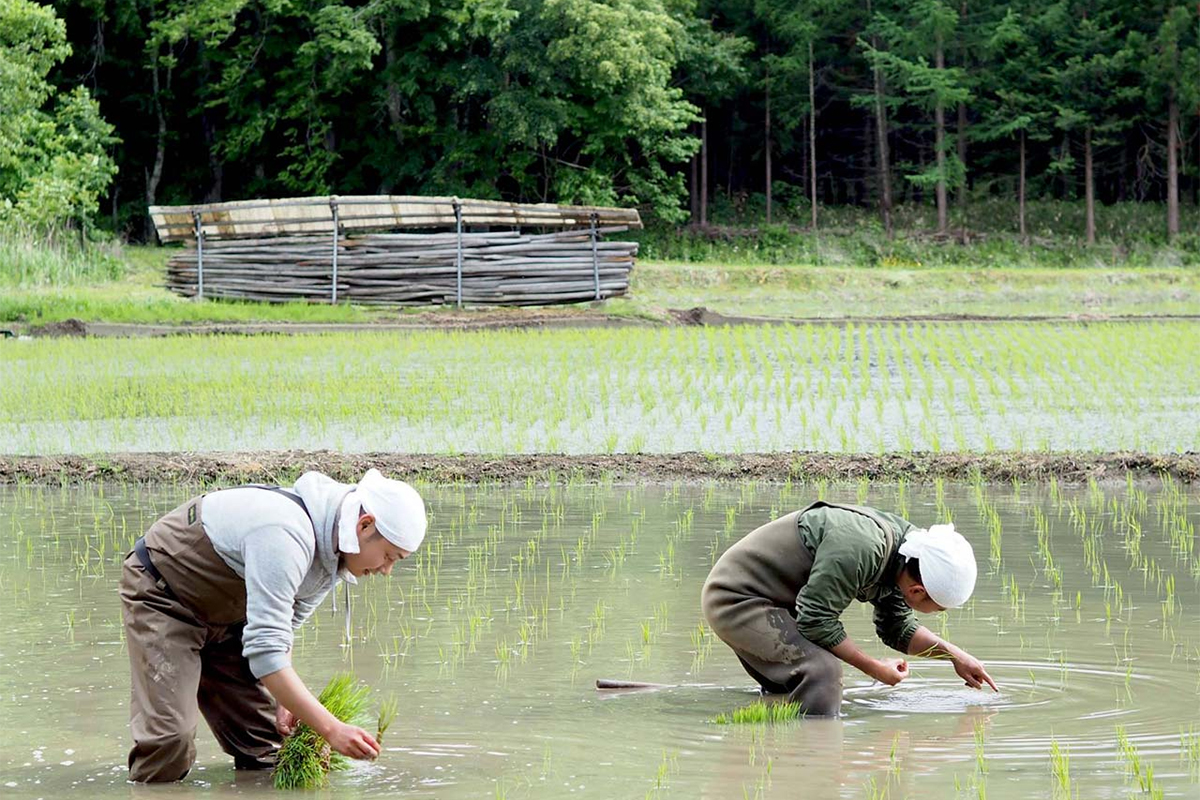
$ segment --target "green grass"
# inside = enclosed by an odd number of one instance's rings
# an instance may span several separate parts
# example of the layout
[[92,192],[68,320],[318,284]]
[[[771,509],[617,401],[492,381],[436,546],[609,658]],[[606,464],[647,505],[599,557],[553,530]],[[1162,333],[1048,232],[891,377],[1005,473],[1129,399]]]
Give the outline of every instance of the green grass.
[[[598,311],[608,316],[664,320],[667,309],[702,306],[727,315],[822,318],[960,315],[987,316],[1200,314],[1200,214],[1190,206],[1184,208],[1185,235],[1169,246],[1160,231],[1160,209],[1152,204],[1127,204],[1099,209],[1100,243],[1090,248],[1080,243],[1077,230],[1083,205],[1071,203],[1031,203],[1029,214],[1033,243],[1024,245],[1005,227],[1014,210],[1001,202],[972,205],[967,223],[984,237],[966,246],[903,233],[931,227],[930,208],[907,206],[896,211],[900,233],[892,242],[883,237],[872,211],[854,208],[823,209],[824,229],[816,236],[781,225],[763,227],[753,235],[717,236],[660,226],[627,234],[643,243],[628,298],[609,300]],[[414,311],[454,311],[429,307],[404,310],[301,302],[280,304],[228,301],[195,302],[162,289],[170,247],[102,244],[81,247],[68,239],[51,246],[31,235],[10,231],[0,235],[0,323],[40,324],[67,320],[137,324],[253,323],[259,322],[356,323],[396,319]],[[737,212],[716,206],[718,221],[749,229],[760,221],[753,203]],[[595,313],[586,306],[558,307],[562,315]],[[478,309],[480,318],[499,312]]]
[[755,724],[759,725],[789,722],[800,718],[803,714],[800,703],[788,702],[775,702],[769,703],[759,700],[746,706],[735,709],[731,712],[718,714],[710,721],[715,724],[729,725]]
[[131,266],[126,248],[114,243],[102,244],[80,243],[77,239],[65,234],[52,240],[27,230],[0,229],[0,286],[6,293],[14,288],[28,288],[114,281],[123,277]]
[[[1088,246],[1084,240],[1084,205],[1078,202],[1032,201],[1027,208],[1027,240],[1016,234],[1016,204],[993,199],[973,200],[964,213],[952,207],[948,241],[941,241],[931,235],[936,226],[934,208],[923,205],[901,205],[895,209],[895,237],[886,238],[875,209],[846,206],[821,208],[816,237],[810,232],[807,206],[776,205],[773,225],[767,225],[761,196],[737,207],[717,200],[710,213],[711,230],[680,229],[654,224],[636,236],[642,243],[642,257],[656,260],[726,264],[933,268],[944,267],[987,269],[1002,267],[1083,268],[1162,268],[1200,265],[1200,209],[1187,204],[1181,208],[1181,235],[1171,244],[1165,238],[1165,206],[1153,203],[1126,203],[1097,207],[1097,244]],[[964,228],[968,243],[959,243]]]
[[[0,297],[0,321],[44,324],[73,318],[89,322],[140,323],[271,322],[365,322],[379,316],[380,312],[371,313],[359,307],[295,302],[280,304],[226,301],[218,302],[197,302],[171,293],[161,286],[171,249],[151,246],[124,246],[119,249],[121,269],[114,275],[80,269],[76,277],[64,278],[61,271],[53,274],[51,280],[18,282],[5,288]],[[46,260],[62,255],[47,249]],[[4,243],[0,238],[0,255]]]
[[954,316],[1020,317],[1029,316],[1104,316],[1200,315],[1200,270],[1071,269],[864,269],[849,267],[756,266],[643,262],[633,272],[631,301],[619,301],[669,308],[703,307],[731,316],[803,318],[896,318]]

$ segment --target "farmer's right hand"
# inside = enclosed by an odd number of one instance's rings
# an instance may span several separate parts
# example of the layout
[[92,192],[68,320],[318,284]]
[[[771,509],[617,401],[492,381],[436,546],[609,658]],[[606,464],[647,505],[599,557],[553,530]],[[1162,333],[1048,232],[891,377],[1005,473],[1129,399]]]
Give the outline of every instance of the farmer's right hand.
[[356,759],[374,759],[380,754],[380,747],[373,736],[364,729],[340,722],[330,735],[325,737],[332,749],[345,756]]
[[886,685],[895,686],[905,679],[909,674],[906,660],[899,658],[886,658],[877,662],[873,677]]

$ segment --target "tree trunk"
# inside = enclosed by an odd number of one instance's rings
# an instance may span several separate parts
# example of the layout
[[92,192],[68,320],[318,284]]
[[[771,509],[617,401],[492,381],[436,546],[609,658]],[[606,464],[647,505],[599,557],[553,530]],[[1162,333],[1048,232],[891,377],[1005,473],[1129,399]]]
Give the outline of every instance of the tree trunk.
[[[147,207],[156,205],[157,191],[161,181],[165,159],[167,128],[160,81],[160,68],[157,48],[156,47],[151,70],[153,99],[157,126],[155,144],[155,155],[152,169],[147,173],[145,195]],[[146,224],[148,231],[147,240],[158,242],[158,233],[147,213]],[[167,88],[169,91],[172,72],[167,68],[166,75]]]
[[[945,134],[945,113],[944,102],[939,98],[935,105],[935,149],[936,167],[938,175],[935,191],[936,197],[938,234],[946,235],[948,224],[946,171]],[[945,69],[943,44],[939,35],[936,43],[935,58],[935,68],[940,71]]]
[[817,197],[816,186],[816,144],[815,69],[813,44],[810,40],[808,48],[809,62],[809,102],[810,106],[809,125],[809,170],[811,178],[810,189],[811,225],[813,231],[817,231],[818,219]]
[[[1077,199],[1075,177],[1075,173],[1074,169],[1068,170],[1065,169],[1061,171],[1062,179],[1062,199],[1067,200],[1072,200]],[[1060,149],[1061,159],[1065,161],[1070,155],[1069,131],[1064,130]]]
[[958,103],[957,134],[956,148],[959,161],[962,165],[963,173],[962,180],[957,188],[956,203],[960,209],[965,209],[967,201],[966,161],[967,155],[967,137],[966,133],[967,121],[967,111],[965,103]]
[[868,114],[863,116],[863,128],[862,137],[863,153],[862,198],[862,205],[866,206],[873,202],[873,185],[871,177],[874,173],[875,166],[873,157],[874,151],[872,115]]
[[386,107],[396,145],[401,149],[404,145],[404,138],[402,130],[402,98],[400,90],[394,79],[394,73],[396,58],[395,35],[389,30],[384,36],[384,48],[386,69],[385,74]]
[[799,138],[800,148],[800,180],[799,182],[802,187],[808,187],[810,183],[809,174],[809,149],[810,145],[809,136],[809,118],[806,116],[801,118],[800,123],[800,134]]
[[[888,129],[884,96],[885,88],[882,72],[877,65],[873,65],[873,78],[875,101],[876,135],[878,152],[877,169],[880,197],[880,210],[886,236],[890,239],[893,237],[892,199],[888,145]],[[872,36],[872,47],[878,48],[878,38]],[[868,1],[868,17],[871,12],[871,5]]]
[[1169,92],[1168,105],[1167,162],[1167,225],[1168,239],[1173,240],[1179,233],[1180,226],[1178,154],[1179,144],[1179,109],[1174,87]]
[[1094,180],[1092,144],[1092,126],[1088,125],[1085,130],[1084,154],[1086,225],[1085,238],[1088,245],[1095,245],[1095,233]]
[[771,109],[771,99],[769,68],[766,75],[765,94],[765,171],[766,223],[771,225],[772,219],[772,162]]
[[1023,240],[1027,241],[1026,217],[1026,133],[1022,128],[1019,138],[1019,167],[1018,190],[1018,211],[1019,233]]
[[208,163],[211,176],[211,184],[204,198],[204,203],[221,202],[223,193],[223,164],[217,153],[217,132],[208,113],[202,113],[201,118],[202,128],[206,145]]
[[[956,143],[957,155],[963,171],[962,180],[957,189],[956,203],[964,219],[965,227],[965,210],[967,199],[966,165],[967,153],[967,108],[965,102],[959,102],[957,110],[957,138]],[[960,11],[960,42],[965,36],[965,27],[967,19],[967,0],[962,0]],[[967,65],[967,49],[964,41],[961,51],[961,66],[965,69]]]
[[700,198],[699,202],[700,212],[699,218],[701,227],[708,225],[707,211],[709,192],[708,165],[709,167],[708,150],[707,121],[707,110],[701,122],[700,183]]
[[690,181],[689,185],[690,207],[690,218],[693,225],[697,224],[699,220],[699,166],[700,156],[698,152],[690,159]]

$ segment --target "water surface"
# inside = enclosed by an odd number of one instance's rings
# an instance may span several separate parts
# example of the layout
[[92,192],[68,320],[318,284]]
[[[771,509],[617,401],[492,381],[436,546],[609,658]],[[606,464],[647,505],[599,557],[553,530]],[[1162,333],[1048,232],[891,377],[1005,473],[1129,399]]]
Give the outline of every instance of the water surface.
[[[1118,484],[1065,491],[1052,486],[725,485],[656,487],[592,486],[496,488],[422,487],[432,509],[430,536],[419,557],[400,565],[391,578],[368,578],[355,591],[352,638],[344,640],[341,617],[324,607],[296,643],[296,667],[315,690],[338,670],[351,669],[383,695],[396,692],[401,710],[378,761],[332,777],[337,796],[495,797],[794,797],[801,788],[817,797],[916,796],[1062,797],[1050,752],[1066,753],[1072,797],[1123,798],[1139,793],[1148,768],[1166,797],[1195,797],[1200,790],[1200,562],[1195,551],[1197,510],[1178,486]],[[843,717],[762,728],[715,726],[709,718],[754,700],[754,688],[728,650],[700,625],[698,591],[714,558],[746,531],[819,496],[901,510],[920,525],[951,517],[974,545],[982,568],[976,595],[967,608],[921,620],[984,660],[1002,690],[998,695],[964,688],[946,663],[915,660],[912,677],[896,688],[881,687],[848,668]],[[102,797],[265,796],[273,791],[264,775],[237,773],[202,725],[199,765],[182,787],[136,788],[126,785],[128,669],[116,591],[120,560],[135,536],[194,490],[180,486],[108,486],[62,489],[0,488],[0,785],[6,798],[56,797],[75,790]],[[868,606],[853,606],[844,617],[852,636],[876,656],[890,654],[873,636]],[[600,677],[656,681],[679,686],[656,692],[601,694],[592,685]]]

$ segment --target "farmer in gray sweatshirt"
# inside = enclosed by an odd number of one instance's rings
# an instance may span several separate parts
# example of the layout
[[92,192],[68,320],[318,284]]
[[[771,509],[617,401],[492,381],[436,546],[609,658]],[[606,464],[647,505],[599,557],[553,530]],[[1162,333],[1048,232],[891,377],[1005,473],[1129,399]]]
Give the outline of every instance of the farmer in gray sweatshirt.
[[[124,561],[120,585],[125,631],[131,663],[131,727],[134,743],[128,758],[131,780],[142,782],[180,781],[194,765],[197,721],[202,713],[223,750],[233,757],[237,768],[269,768],[282,739],[300,720],[311,726],[338,752],[352,758],[374,758],[380,750],[375,738],[363,729],[340,722],[319,703],[291,666],[293,634],[341,580],[351,584],[364,575],[390,573],[395,562],[410,555],[422,542],[428,524],[423,501],[412,487],[371,470],[355,485],[339,483],[315,471],[304,474],[291,488],[252,486],[232,488],[197,496],[155,522]],[[349,596],[347,587],[346,624],[349,629]]]

